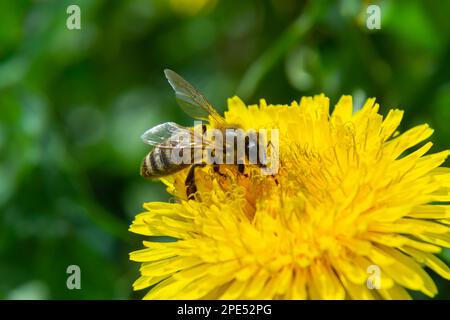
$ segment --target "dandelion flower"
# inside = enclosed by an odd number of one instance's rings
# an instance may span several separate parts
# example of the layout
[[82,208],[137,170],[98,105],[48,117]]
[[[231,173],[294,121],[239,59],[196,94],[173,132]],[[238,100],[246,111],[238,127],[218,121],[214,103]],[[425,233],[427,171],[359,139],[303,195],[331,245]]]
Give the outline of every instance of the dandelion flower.
[[[448,151],[425,155],[433,144],[425,141],[433,132],[426,123],[400,134],[397,130],[404,112],[391,109],[384,119],[378,112],[379,105],[369,98],[358,112],[353,112],[352,96],[342,96],[330,115],[328,98],[322,95],[302,99],[289,105],[269,105],[262,99],[259,105],[246,106],[237,96],[229,99],[225,119],[246,129],[279,128],[280,169],[276,177],[261,175],[259,170],[249,170],[247,175],[240,174],[231,166],[223,169],[226,174],[218,175],[208,166],[198,170],[196,176],[198,198],[187,201],[184,184],[187,169],[162,180],[175,201],[171,203],[153,202],[144,204],[145,212],[137,215],[130,228],[132,232],[147,236],[166,236],[174,238],[173,242],[143,241],[145,248],[130,254],[130,259],[141,263],[140,276],[133,286],[135,290],[148,288],[145,299],[409,299],[408,290],[419,291],[432,298],[437,292],[436,286],[424,267],[428,268],[445,279],[450,280],[450,268],[435,255],[450,244],[450,168],[440,167],[448,155]],[[370,267],[378,268],[378,287],[368,285]]]

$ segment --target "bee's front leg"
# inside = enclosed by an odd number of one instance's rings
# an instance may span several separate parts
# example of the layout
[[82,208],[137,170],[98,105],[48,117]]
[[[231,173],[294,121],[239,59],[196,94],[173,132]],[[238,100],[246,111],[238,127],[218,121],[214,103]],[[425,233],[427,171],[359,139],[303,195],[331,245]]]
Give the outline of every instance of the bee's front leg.
[[186,194],[188,199],[193,199],[195,194],[197,191],[197,187],[195,181],[195,169],[198,167],[203,167],[207,164],[203,163],[199,163],[201,164],[193,164],[190,169],[187,176],[186,177],[185,182],[186,190]]

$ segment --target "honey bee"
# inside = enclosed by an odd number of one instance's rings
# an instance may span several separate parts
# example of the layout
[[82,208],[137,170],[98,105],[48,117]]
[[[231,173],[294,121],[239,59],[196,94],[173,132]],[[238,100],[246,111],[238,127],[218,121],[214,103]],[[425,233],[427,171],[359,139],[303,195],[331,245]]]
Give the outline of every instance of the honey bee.
[[[190,166],[185,182],[187,198],[191,198],[197,191],[195,180],[195,169],[206,165],[205,161],[195,161],[195,151],[204,151],[206,147],[218,148],[222,153],[220,161],[212,161],[213,171],[223,176],[218,165],[225,163],[225,158],[230,152],[230,145],[222,142],[219,147],[216,140],[205,138],[206,125],[202,123],[200,129],[184,127],[172,122],[166,122],[153,127],[145,132],[141,137],[145,144],[150,144],[153,148],[142,161],[140,171],[141,176],[152,179],[162,177],[173,174]],[[225,118],[220,115],[206,98],[192,85],[175,72],[165,68],[164,73],[175,94],[178,103],[182,110],[194,119],[209,122],[210,116],[214,121],[214,128],[221,131],[227,142],[237,140],[240,127],[226,122]],[[244,151],[244,159],[239,158],[238,152],[232,152],[233,164],[237,166],[238,172],[243,175],[250,154],[258,154],[257,159],[251,163],[264,168],[267,164],[265,152],[257,151],[261,138],[257,132],[245,136],[243,142]],[[181,156],[186,156],[190,161],[186,162],[174,161],[174,151]],[[236,148],[236,144],[232,143],[231,148]]]

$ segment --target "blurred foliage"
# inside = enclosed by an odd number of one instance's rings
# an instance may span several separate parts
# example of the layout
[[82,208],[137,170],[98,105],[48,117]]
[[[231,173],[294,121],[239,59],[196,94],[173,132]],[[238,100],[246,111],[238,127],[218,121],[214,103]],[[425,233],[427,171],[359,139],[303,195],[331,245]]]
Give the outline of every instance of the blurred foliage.
[[[176,121],[186,125],[190,123],[176,105],[162,72],[165,67],[173,68],[200,88],[222,112],[227,98],[237,93],[248,103],[256,103],[261,96],[274,103],[287,103],[302,96],[325,92],[334,104],[341,94],[352,94],[358,106],[367,97],[376,96],[384,114],[391,106],[407,110],[402,129],[427,121],[436,130],[434,151],[450,147],[450,34],[450,1],[320,1],[274,0],[270,1],[180,0],[143,0],[115,1],[97,0],[45,1],[7,0],[0,3],[0,298],[44,298],[123,299],[140,297],[142,293],[131,293],[131,283],[138,277],[137,264],[128,261],[128,253],[140,247],[141,238],[126,231],[134,215],[140,212],[142,201],[169,200],[161,184],[146,181],[139,176],[139,164],[148,149],[140,140],[139,135],[148,128],[163,121]],[[381,30],[368,30],[365,23],[367,5],[380,4],[382,16]],[[81,267],[82,290],[68,290],[66,268],[73,263]],[[72,3],[81,7],[81,30],[68,30],[66,9]],[[450,298],[448,282],[435,278],[440,290],[439,298]],[[449,263],[450,255],[446,250],[441,256]]]

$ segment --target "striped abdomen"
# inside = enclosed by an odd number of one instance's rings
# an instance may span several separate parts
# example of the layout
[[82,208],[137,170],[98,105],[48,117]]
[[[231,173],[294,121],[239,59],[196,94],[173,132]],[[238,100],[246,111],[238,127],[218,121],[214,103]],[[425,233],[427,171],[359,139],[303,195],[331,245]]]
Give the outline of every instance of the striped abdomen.
[[150,178],[158,178],[169,175],[186,168],[190,164],[176,164],[171,161],[171,155],[172,149],[168,148],[160,147],[155,147],[143,160],[141,166],[140,172],[143,177]]

